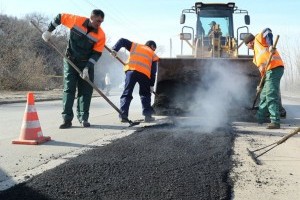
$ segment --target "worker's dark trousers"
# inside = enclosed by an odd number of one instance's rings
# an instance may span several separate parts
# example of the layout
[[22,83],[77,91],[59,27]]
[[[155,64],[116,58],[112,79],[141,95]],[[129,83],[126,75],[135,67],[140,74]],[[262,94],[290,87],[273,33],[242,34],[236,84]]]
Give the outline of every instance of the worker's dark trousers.
[[265,83],[260,95],[260,100],[259,109],[257,113],[257,117],[259,122],[263,122],[267,112],[269,111],[270,115],[270,119],[272,123],[280,124],[280,104],[279,100],[280,96],[279,97],[280,81],[282,76],[284,72],[284,67],[277,67],[275,68],[266,72],[266,76]]
[[146,116],[151,116],[153,112],[153,110],[151,106],[151,102],[150,83],[150,79],[145,75],[139,72],[135,71],[126,71],[125,86],[122,96],[120,98],[120,109],[122,113],[123,114],[119,117],[126,118],[127,118],[129,114],[129,109],[132,98],[133,100],[132,94],[136,83],[138,83],[140,88],[139,89],[139,93],[142,105],[143,111],[143,115]]
[[[62,116],[65,121],[72,121],[74,116],[73,111],[73,106],[75,97],[76,89],[78,87],[77,104],[77,117],[80,123],[84,120],[88,120],[89,116],[89,111],[90,105],[93,89],[86,81],[82,79],[76,70],[64,59],[64,80],[63,103],[63,109]],[[77,62],[73,61],[74,64],[82,71],[86,65],[88,61],[81,61]],[[94,77],[94,68],[90,66],[89,71],[89,78],[93,83]]]

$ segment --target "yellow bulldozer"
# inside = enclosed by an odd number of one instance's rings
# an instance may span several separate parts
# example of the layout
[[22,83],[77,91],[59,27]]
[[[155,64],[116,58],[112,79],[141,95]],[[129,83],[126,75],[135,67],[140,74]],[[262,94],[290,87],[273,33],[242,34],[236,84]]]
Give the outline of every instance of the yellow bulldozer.
[[[196,23],[195,27],[183,25],[180,35],[181,45],[181,54],[174,57],[160,59],[158,67],[156,87],[156,92],[153,107],[157,115],[205,115],[209,113],[208,107],[215,107],[220,112],[226,112],[233,116],[239,116],[243,108],[250,107],[256,92],[256,88],[260,79],[260,75],[256,67],[252,62],[252,56],[247,52],[243,55],[239,55],[239,49],[242,45],[242,36],[249,32],[247,25],[250,25],[250,17],[247,11],[238,9],[234,3],[210,3],[196,2],[192,9],[183,9],[180,19],[180,23],[184,25],[188,15],[193,15],[193,18]],[[242,15],[244,16],[243,25],[234,29],[234,16]]]

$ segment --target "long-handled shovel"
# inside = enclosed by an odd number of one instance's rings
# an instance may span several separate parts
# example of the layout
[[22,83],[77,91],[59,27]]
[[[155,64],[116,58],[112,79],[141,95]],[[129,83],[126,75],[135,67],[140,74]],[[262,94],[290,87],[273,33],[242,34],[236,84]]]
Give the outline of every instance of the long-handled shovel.
[[[126,64],[120,57],[116,56],[115,57],[124,67]],[[108,47],[105,45],[105,47],[109,53],[112,53],[112,50]],[[154,91],[151,92],[156,96],[158,96],[158,94]]]
[[[256,92],[256,94],[251,110],[254,110],[255,109],[255,105],[260,93],[261,93],[262,90],[265,82],[266,76],[266,72],[262,77],[259,84],[257,88],[258,88]],[[272,59],[273,55],[274,54],[270,54],[270,56],[266,65],[266,69],[268,69],[268,65],[269,65]],[[272,47],[276,48],[279,38],[279,36],[278,34],[275,40],[274,46]]]
[[[261,162],[257,158],[263,155],[271,150],[277,146],[285,142],[286,140],[295,135],[299,132],[300,132],[300,127],[299,127],[297,128],[289,133],[289,134],[285,136],[281,139],[278,141],[261,148],[254,150],[252,150],[252,151],[247,148],[247,150],[250,156],[257,165],[261,165]],[[256,152],[263,150],[264,149],[268,149],[257,155],[255,155],[255,151]]]
[[[121,115],[123,115],[122,114],[121,110],[120,110],[109,100],[105,94],[98,89],[98,87],[89,79],[87,78],[83,80],[87,81],[104,99]],[[80,77],[82,77],[82,71],[69,59],[49,40],[47,43],[55,49],[63,58],[67,60],[70,65],[80,74]],[[125,120],[130,124],[129,127],[134,126],[139,124],[141,122],[134,122],[126,118]],[[31,22],[36,29],[40,31],[39,32],[43,33],[41,29],[32,21]]]

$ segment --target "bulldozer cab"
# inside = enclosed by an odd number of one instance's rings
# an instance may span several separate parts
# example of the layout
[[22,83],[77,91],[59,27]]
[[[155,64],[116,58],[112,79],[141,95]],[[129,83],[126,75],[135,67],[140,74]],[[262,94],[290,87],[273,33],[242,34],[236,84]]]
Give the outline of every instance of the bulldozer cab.
[[[250,17],[246,10],[241,10],[236,7],[234,3],[220,4],[222,3],[214,4],[206,4],[201,2],[197,2],[191,9],[184,9],[182,12],[180,23],[183,24],[185,23],[186,15],[190,13],[196,14],[196,23],[195,28],[188,26],[183,26],[181,34],[185,36],[186,32],[192,32],[194,36],[192,41],[188,41],[191,39],[181,37],[182,42],[181,45],[182,52],[178,57],[184,56],[183,47],[184,43],[190,43],[191,55],[195,57],[202,57],[206,58],[211,57],[238,57],[238,38],[235,38],[234,34],[233,19],[233,14],[245,14],[245,24],[248,25],[250,24]],[[248,29],[245,25],[237,29],[237,31],[242,28],[246,28],[248,33]]]
[[[200,8],[195,10],[197,16],[196,29],[196,39],[202,39],[202,37],[209,37],[211,31],[220,31],[217,29],[222,29],[222,34],[220,34],[220,36],[225,37],[227,36],[232,37],[234,36],[233,31],[233,12],[234,12],[233,8],[222,4],[222,6],[218,5],[219,6],[205,6],[201,3],[196,3],[195,7],[196,6],[200,6]],[[205,31],[201,31],[202,28]]]
[[[215,115],[221,116],[224,112],[240,116],[241,108],[252,104],[252,97],[256,92],[256,87],[260,79],[260,75],[256,67],[252,62],[252,56],[240,56],[238,50],[241,45],[239,45],[239,38],[234,37],[242,31],[249,32],[248,27],[243,24],[237,28],[233,28],[234,14],[245,14],[244,21],[246,25],[250,25],[250,18],[247,11],[238,9],[234,3],[226,3],[208,4],[197,1],[191,9],[184,9],[181,15],[180,24],[185,24],[187,16],[193,16],[194,26],[183,25],[180,33],[181,49],[181,53],[174,58],[161,58],[159,62],[156,83],[156,95],[154,101],[153,107],[157,115],[204,115],[208,116],[211,112],[207,111],[208,108],[217,107],[222,107],[218,111],[223,112]],[[230,106],[229,110],[223,109]],[[224,106],[220,106],[223,102]],[[230,108],[235,108],[234,111]]]

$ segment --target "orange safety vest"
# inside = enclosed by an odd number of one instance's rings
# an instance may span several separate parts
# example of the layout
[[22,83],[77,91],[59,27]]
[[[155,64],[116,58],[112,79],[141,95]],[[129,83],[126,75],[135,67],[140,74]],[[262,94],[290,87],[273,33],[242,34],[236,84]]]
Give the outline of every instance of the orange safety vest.
[[104,48],[105,44],[105,34],[101,27],[98,27],[98,28],[97,32],[91,31],[87,34],[87,26],[86,28],[83,24],[88,20],[88,18],[70,14],[63,13],[62,15],[61,13],[61,22],[62,24],[70,29],[73,28],[82,33],[86,34],[86,38],[87,37],[92,41],[94,42],[93,49],[94,50],[98,52],[102,52]]
[[133,42],[130,50],[130,54],[128,63],[124,66],[124,71],[133,70],[140,72],[144,74],[150,79],[151,76],[151,72],[152,62],[157,61],[160,59],[158,57],[151,48],[145,45],[138,44]]
[[268,45],[265,38],[263,37],[263,33],[260,33],[255,36],[254,49],[254,53],[253,62],[257,67],[261,67],[261,66],[265,67],[266,70],[270,70],[280,66],[284,66],[283,62],[277,50],[275,52],[273,55],[271,60],[268,66],[266,66],[269,59],[271,53],[269,52]]

